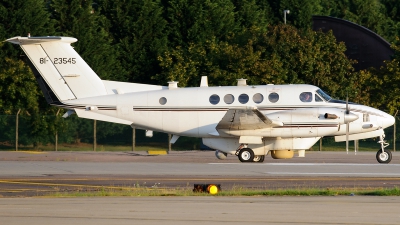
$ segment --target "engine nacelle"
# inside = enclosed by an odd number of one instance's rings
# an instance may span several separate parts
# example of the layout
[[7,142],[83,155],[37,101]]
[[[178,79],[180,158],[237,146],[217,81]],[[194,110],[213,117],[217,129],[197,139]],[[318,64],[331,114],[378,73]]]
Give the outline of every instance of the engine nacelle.
[[292,150],[272,150],[270,151],[271,153],[271,157],[274,159],[288,159],[293,158],[294,154],[294,151]]
[[215,155],[218,159],[223,160],[227,158],[227,153],[217,150],[215,151]]

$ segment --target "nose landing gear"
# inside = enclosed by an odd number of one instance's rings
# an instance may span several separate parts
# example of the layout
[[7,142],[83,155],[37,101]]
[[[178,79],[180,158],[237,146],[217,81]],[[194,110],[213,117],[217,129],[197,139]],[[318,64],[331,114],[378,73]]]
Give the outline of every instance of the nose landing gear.
[[380,140],[377,142],[381,144],[381,148],[378,151],[376,155],[376,158],[378,162],[382,164],[386,164],[390,163],[390,162],[392,158],[392,153],[388,150],[383,149],[389,145],[389,144],[384,141],[385,134],[384,136],[384,134],[380,136]]

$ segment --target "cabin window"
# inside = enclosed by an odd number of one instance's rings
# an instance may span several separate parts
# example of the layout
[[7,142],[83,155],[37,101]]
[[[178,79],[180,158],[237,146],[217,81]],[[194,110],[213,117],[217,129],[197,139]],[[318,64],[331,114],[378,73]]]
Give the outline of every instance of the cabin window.
[[370,119],[369,114],[363,114],[363,122],[370,122]]
[[167,99],[165,97],[161,97],[159,100],[159,102],[161,105],[165,105],[167,103]]
[[312,100],[312,93],[310,92],[302,92],[299,96],[300,100],[303,102],[311,102]]
[[238,99],[240,103],[244,104],[248,102],[249,100],[249,96],[246,94],[241,94]]
[[262,94],[258,93],[257,93],[253,95],[253,101],[257,104],[261,103],[262,102],[264,98]]
[[214,94],[210,96],[209,101],[211,104],[215,105],[219,103],[220,99],[220,97],[218,95]]
[[224,97],[224,102],[227,104],[232,104],[234,101],[234,96],[231,94],[226,94]]
[[276,103],[279,99],[279,94],[274,92],[272,93],[270,93],[268,97],[269,101],[272,103]]
[[316,93],[315,96],[315,101],[318,102],[322,102],[324,101],[320,98],[322,97],[319,97]]

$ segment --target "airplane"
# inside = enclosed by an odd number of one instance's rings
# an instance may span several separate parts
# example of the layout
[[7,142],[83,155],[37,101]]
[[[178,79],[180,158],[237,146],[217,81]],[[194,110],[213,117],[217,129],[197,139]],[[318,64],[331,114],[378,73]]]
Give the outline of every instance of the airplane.
[[277,85],[247,85],[246,79],[238,79],[237,86],[208,86],[207,76],[203,76],[199,87],[179,88],[176,81],[168,82],[168,86],[153,85],[102,80],[98,76],[70,45],[78,40],[72,37],[49,36],[33,37],[29,35],[25,37],[16,36],[5,41],[15,44],[19,44],[29,59],[28,63],[31,68],[48,103],[68,110],[63,117],[76,113],[78,117],[129,125],[135,128],[172,134],[171,143],[175,143],[180,136],[200,137],[205,145],[216,150],[215,154],[218,159],[225,159],[228,154],[237,156],[241,162],[263,162],[266,155],[270,154],[273,159],[285,159],[294,157],[294,152],[298,152],[299,157],[304,157],[305,151],[311,148],[322,136],[334,136],[337,142],[346,142],[346,150],[348,153],[348,141],[378,137],[380,146],[375,157],[379,163],[389,163],[392,158],[392,153],[384,148],[389,145],[385,141],[384,129],[394,124],[395,120],[393,116],[374,108],[341,100],[333,99],[321,89],[313,85],[301,84]]

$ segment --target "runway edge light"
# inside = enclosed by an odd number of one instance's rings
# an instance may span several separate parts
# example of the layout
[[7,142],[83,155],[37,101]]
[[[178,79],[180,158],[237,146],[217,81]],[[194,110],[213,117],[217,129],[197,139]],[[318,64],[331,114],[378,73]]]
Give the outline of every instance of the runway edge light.
[[206,192],[210,194],[214,195],[221,191],[221,185],[219,184],[194,184],[194,187],[193,192]]

